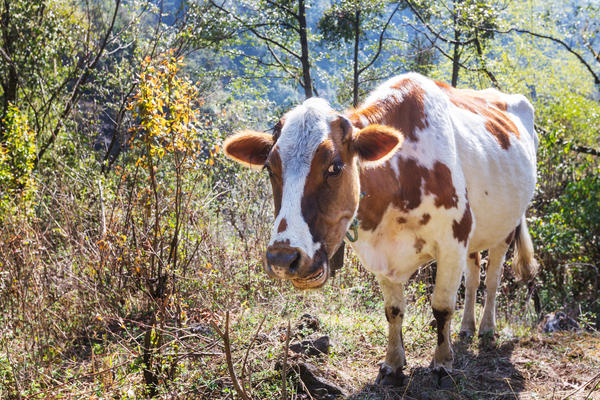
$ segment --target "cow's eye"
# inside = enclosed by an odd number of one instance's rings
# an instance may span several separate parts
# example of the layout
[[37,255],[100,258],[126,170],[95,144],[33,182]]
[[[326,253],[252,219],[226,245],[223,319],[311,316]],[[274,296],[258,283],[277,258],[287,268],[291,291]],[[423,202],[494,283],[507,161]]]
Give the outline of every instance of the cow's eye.
[[334,161],[329,167],[327,171],[327,174],[330,176],[334,176],[339,175],[343,168],[343,163],[340,161]]

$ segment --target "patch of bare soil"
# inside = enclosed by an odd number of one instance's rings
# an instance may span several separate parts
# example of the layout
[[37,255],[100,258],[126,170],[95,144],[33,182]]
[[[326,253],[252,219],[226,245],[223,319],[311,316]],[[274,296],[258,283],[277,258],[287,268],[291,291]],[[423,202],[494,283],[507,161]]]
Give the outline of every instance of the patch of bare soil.
[[472,342],[460,341],[454,343],[455,362],[453,373],[442,376],[433,372],[425,364],[415,365],[409,362],[409,366],[405,372],[407,376],[404,386],[396,388],[382,388],[368,383],[347,398],[354,400],[407,399],[600,399],[600,335],[580,332],[558,332],[550,334],[534,334],[532,337],[491,342],[476,339]]

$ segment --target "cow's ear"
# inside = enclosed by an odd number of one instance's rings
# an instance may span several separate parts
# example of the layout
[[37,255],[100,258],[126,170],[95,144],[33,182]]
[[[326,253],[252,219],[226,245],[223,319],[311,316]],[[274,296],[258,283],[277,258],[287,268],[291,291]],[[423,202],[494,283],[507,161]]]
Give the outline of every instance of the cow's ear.
[[393,128],[387,126],[374,124],[366,127],[354,134],[352,142],[352,147],[362,163],[374,165],[384,162],[393,155],[398,148],[402,145],[404,138],[400,132]]
[[230,158],[244,165],[254,169],[258,169],[263,167],[274,143],[272,135],[267,133],[248,130],[243,130],[227,138],[224,143],[224,153]]

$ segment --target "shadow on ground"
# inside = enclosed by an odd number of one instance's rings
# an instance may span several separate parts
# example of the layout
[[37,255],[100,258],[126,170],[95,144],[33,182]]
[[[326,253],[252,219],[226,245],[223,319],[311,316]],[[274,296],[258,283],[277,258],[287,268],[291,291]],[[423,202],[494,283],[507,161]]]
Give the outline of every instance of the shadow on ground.
[[358,392],[351,395],[348,399],[355,400],[412,399],[424,400],[445,399],[514,399],[519,397],[519,393],[523,391],[525,381],[522,375],[511,362],[511,356],[518,340],[498,344],[481,341],[478,347],[473,346],[469,341],[458,341],[453,345],[455,359],[452,374],[443,377],[426,367],[418,367],[405,371],[407,375],[404,386],[395,388],[384,388],[370,384],[366,385]]

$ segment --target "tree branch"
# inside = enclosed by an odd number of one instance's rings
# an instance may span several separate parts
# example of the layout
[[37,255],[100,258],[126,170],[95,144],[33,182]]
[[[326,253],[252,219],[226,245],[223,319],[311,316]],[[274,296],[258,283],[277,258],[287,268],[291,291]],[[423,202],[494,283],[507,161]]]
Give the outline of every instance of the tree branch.
[[368,63],[364,66],[358,70],[357,74],[358,76],[372,65],[380,55],[382,48],[384,35],[393,17],[398,10],[400,6],[401,2],[400,1],[396,7],[390,15],[380,33],[378,43],[378,48],[376,52]]
[[82,85],[85,84],[92,70],[94,69],[101,57],[107,44],[109,38],[113,30],[120,5],[121,0],[116,0],[114,10],[110,24],[103,39],[96,55],[91,63],[86,66],[84,71],[75,84],[71,93],[70,99],[59,117],[51,136],[41,147],[38,153],[34,164],[34,168],[37,168],[40,160],[47,150],[54,142],[63,124],[63,120],[68,116],[77,100]]
[[301,56],[289,48],[278,42],[270,38],[265,36],[256,30],[253,26],[248,24],[242,19],[236,16],[235,14],[221,6],[215,3],[214,0],[209,0],[212,5],[228,15],[230,15],[233,19],[242,24],[245,28],[251,32],[257,37],[266,42],[268,42],[278,47],[284,51],[295,57],[300,60]]
[[522,33],[528,34],[532,36],[549,40],[559,44],[576,57],[585,67],[594,78],[594,83],[600,86],[600,76],[595,72],[587,61],[583,57],[583,56],[576,51],[569,45],[561,39],[548,35],[530,31],[531,30],[516,28],[511,28],[507,30],[489,29],[484,29],[486,30],[498,33],[505,34],[513,32]]
[[406,0],[406,2],[410,8],[412,12],[416,15],[419,20],[436,38],[441,40],[447,43],[457,45],[467,45],[475,42],[476,38],[472,38],[465,41],[461,41],[455,40],[442,36],[441,32],[436,32],[425,20],[411,2],[410,0]]

